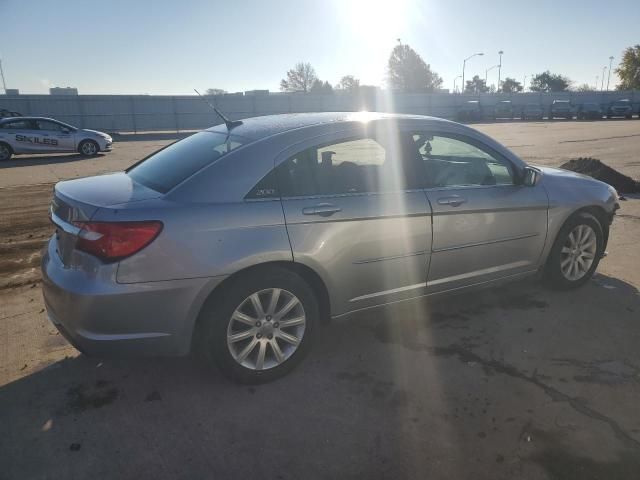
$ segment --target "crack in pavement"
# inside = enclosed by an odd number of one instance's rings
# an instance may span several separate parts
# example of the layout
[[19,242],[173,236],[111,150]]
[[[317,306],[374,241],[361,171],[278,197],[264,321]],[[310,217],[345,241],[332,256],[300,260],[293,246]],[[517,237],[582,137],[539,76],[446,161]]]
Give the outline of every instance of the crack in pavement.
[[606,423],[612,430],[617,438],[628,447],[634,448],[640,450],[640,442],[627,433],[616,421],[597,411],[589,407],[577,399],[565,394],[551,386],[546,384],[539,380],[535,374],[531,377],[526,375],[513,366],[493,359],[488,360],[471,351],[460,346],[454,344],[447,347],[432,347],[433,352],[437,355],[446,356],[451,356],[455,355],[460,361],[467,362],[476,362],[499,373],[528,382],[540,388],[554,401],[562,401],[567,403],[576,411],[590,418]]

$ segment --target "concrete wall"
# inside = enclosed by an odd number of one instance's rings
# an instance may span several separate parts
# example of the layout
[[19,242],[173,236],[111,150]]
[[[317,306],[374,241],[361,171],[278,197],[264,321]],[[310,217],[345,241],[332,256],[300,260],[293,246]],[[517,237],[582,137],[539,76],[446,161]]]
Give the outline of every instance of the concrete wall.
[[[232,119],[283,113],[321,111],[358,111],[362,110],[407,113],[436,116],[446,118],[455,118],[458,106],[469,100],[479,100],[486,112],[500,100],[511,100],[515,107],[537,102],[546,107],[555,99],[569,99],[574,106],[584,103],[599,103],[604,106],[617,99],[628,98],[633,101],[636,113],[640,105],[640,92],[566,92],[554,94],[533,93],[468,95],[464,94],[390,94],[386,92],[365,91],[358,94],[337,93],[330,95],[277,94],[265,95],[228,95],[209,97],[209,100]],[[199,96],[98,95],[58,96],[44,95],[0,95],[0,109],[20,112],[24,115],[32,115],[52,117],[83,128],[91,128],[109,132],[142,131],[173,131],[202,129],[220,123],[220,119]]]

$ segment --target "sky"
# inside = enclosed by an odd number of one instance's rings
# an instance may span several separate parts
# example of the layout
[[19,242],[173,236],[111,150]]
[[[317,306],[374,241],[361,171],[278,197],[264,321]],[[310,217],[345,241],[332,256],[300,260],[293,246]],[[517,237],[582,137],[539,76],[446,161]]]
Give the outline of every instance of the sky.
[[[238,0],[216,1],[192,0],[169,1],[161,0],[0,0],[0,55],[8,88],[19,88],[22,93],[48,93],[49,87],[78,87],[80,94],[192,94],[194,89],[220,88],[232,92],[256,89],[279,90],[280,80],[297,61],[311,62],[319,78],[335,85],[343,75],[354,75],[364,84],[384,86],[387,60],[398,40],[413,47],[444,80],[443,87],[451,89],[455,78],[462,73],[463,59],[479,51],[485,54],[468,60],[465,75],[468,79],[477,74],[484,78],[486,69],[498,64],[498,51],[503,50],[501,78],[508,76],[522,82],[524,77],[547,70],[568,76],[576,86],[585,83],[593,84],[614,55],[614,70],[625,48],[639,43],[640,0],[540,0],[534,1],[472,0]],[[497,83],[497,68],[488,73],[488,84]],[[618,81],[612,72],[611,87]]]

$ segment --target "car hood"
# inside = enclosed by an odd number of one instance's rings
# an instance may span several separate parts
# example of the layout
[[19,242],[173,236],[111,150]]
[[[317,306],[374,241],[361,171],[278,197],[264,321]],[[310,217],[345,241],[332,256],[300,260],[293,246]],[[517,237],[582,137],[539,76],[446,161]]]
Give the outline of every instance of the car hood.
[[105,207],[156,198],[162,195],[158,192],[148,188],[134,181],[130,176],[123,172],[64,181],[59,183],[55,186],[55,193],[67,200],[97,207]]
[[100,136],[105,136],[110,137],[109,135],[103,132],[98,131],[89,129],[80,129],[81,132],[88,133]]
[[548,177],[552,177],[552,179],[557,179],[562,181],[579,182],[585,185],[603,187],[608,187],[608,184],[587,175],[559,168],[544,166],[533,165],[535,168],[540,169],[543,173],[543,178]]

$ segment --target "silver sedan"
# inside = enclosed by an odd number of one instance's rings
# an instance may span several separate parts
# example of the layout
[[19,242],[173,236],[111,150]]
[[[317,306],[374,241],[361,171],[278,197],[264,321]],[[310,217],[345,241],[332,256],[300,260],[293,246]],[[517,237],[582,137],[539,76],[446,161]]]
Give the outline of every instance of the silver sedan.
[[530,166],[492,139],[468,127],[436,118],[368,113],[319,113],[260,117],[210,128],[160,150],[124,172],[62,182],[55,187],[50,216],[57,228],[42,262],[44,299],[50,319],[77,349],[92,354],[184,355],[195,349],[230,377],[243,382],[267,381],[282,375],[298,364],[310,347],[320,321],[395,302],[540,274],[558,289],[578,287],[589,280],[604,253],[618,198],[615,190],[602,182],[563,170]]
[[87,129],[80,129],[62,122],[50,118],[38,117],[15,117],[0,119],[0,161],[8,160],[15,154],[28,154],[74,152],[89,156],[112,150],[112,137],[105,133]]

